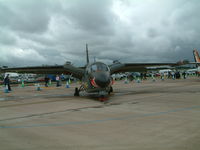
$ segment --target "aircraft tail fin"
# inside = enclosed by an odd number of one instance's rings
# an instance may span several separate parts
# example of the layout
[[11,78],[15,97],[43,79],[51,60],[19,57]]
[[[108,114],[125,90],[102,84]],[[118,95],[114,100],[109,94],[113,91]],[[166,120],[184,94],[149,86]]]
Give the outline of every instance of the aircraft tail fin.
[[89,64],[89,59],[88,48],[88,44],[86,44],[86,56],[87,64]]
[[200,63],[200,57],[198,52],[196,48],[195,50],[194,48],[193,53],[194,56],[195,62]]

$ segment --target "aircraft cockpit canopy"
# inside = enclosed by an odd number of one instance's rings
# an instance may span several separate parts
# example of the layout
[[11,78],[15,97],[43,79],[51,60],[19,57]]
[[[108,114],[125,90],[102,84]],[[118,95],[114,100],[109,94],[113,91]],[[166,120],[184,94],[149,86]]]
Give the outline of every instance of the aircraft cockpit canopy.
[[108,66],[102,63],[95,63],[94,65],[93,63],[90,67],[90,72],[94,72],[103,71],[109,71],[109,70]]

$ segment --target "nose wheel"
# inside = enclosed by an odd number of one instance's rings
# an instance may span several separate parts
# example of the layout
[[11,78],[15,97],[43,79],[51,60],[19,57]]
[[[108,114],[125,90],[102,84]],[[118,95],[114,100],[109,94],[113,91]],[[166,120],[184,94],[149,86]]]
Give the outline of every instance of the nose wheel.
[[103,95],[102,94],[99,98],[99,101],[101,102],[105,102],[109,99]]

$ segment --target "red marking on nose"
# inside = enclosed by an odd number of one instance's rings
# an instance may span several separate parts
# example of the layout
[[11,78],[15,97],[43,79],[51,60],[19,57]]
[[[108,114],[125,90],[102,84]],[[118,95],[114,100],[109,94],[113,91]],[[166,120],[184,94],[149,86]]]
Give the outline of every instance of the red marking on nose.
[[94,79],[90,79],[92,80],[90,81],[92,85],[92,86],[97,87],[98,87],[98,86],[95,81],[95,78],[92,78]]

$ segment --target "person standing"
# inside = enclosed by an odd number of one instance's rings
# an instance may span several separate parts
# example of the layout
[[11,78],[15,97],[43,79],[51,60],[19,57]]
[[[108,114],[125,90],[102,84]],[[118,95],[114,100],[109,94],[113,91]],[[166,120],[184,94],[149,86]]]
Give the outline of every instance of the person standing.
[[4,79],[4,85],[8,87],[8,91],[11,91],[10,82],[9,75],[8,73]]
[[182,74],[183,78],[186,79],[186,73],[185,70]]
[[49,78],[46,74],[44,79],[45,81],[45,87],[48,87]]
[[58,74],[56,77],[56,87],[59,87],[60,85],[60,78]]

